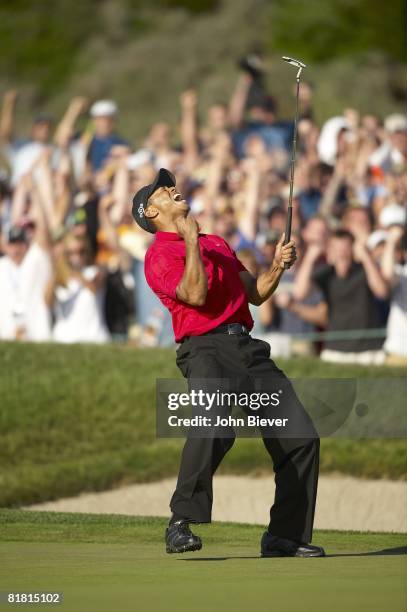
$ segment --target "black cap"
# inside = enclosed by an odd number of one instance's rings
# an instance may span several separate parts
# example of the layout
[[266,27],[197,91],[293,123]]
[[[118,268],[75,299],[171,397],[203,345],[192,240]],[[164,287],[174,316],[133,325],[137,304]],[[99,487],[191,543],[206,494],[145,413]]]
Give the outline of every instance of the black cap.
[[23,227],[18,226],[14,226],[9,230],[8,237],[8,242],[10,243],[27,242],[27,236],[25,231]]
[[155,233],[155,228],[144,214],[144,212],[148,204],[148,200],[157,189],[161,187],[174,187],[176,183],[175,177],[172,173],[161,167],[154,181],[149,185],[142,187],[135,195],[133,199],[132,214],[135,220],[141,228],[151,233]]

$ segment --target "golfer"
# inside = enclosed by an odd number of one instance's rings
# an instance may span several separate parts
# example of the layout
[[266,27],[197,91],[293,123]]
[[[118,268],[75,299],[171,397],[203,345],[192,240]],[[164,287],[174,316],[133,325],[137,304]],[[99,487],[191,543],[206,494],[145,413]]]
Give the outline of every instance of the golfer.
[[[200,233],[197,223],[189,214],[188,204],[177,190],[175,177],[167,170],[161,168],[153,183],[140,189],[133,198],[133,216],[139,226],[156,235],[145,257],[145,273],[148,284],[171,313],[176,343],[180,345],[177,351],[177,364],[183,375],[190,381],[194,379],[226,379],[247,385],[262,382],[262,389],[285,388],[285,417],[296,422],[300,420],[309,425],[305,436],[297,437],[270,434],[269,428],[260,428],[264,444],[273,462],[276,486],[274,503],[270,511],[270,523],[261,540],[261,556],[319,557],[325,554],[322,548],[311,544],[317,488],[319,460],[319,440],[310,420],[287,378],[269,357],[271,348],[266,342],[252,338],[249,333],[253,325],[248,304],[260,305],[275,291],[286,266],[291,266],[296,258],[294,241],[284,245],[282,237],[277,247],[274,261],[270,269],[255,278],[241,264],[233,251],[221,237]],[[226,436],[187,437],[182,454],[177,486],[170,503],[172,514],[165,536],[167,553],[175,553],[202,549],[201,539],[190,531],[190,523],[211,523],[212,501],[212,481],[214,473],[235,440],[229,429]],[[271,415],[265,407],[260,416]]]

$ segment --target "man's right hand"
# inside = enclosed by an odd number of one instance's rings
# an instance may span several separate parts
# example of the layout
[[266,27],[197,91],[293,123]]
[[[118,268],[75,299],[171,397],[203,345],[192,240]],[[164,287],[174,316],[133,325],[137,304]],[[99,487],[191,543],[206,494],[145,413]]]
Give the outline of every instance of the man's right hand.
[[199,232],[199,226],[197,222],[193,217],[188,215],[187,217],[181,217],[176,219],[175,223],[177,230],[178,234],[186,241],[197,241],[198,236]]

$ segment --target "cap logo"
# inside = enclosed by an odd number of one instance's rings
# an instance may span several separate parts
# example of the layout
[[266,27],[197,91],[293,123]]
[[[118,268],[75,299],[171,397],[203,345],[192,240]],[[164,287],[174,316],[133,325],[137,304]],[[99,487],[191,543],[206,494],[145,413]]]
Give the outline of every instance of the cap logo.
[[138,209],[138,212],[140,217],[144,216],[144,208],[142,204],[141,204]]

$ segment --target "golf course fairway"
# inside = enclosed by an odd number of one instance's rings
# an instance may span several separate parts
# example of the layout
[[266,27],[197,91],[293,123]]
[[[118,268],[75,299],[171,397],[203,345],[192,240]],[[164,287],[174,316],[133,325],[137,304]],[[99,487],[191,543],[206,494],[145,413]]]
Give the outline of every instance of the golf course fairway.
[[[316,531],[313,542],[325,546],[327,557],[321,559],[259,558],[259,541],[263,530],[259,526],[224,523],[196,526],[195,531],[203,538],[204,546],[201,551],[182,555],[166,555],[162,538],[166,521],[160,518],[139,518],[117,515],[97,515],[7,510],[0,510],[0,591],[27,592],[63,592],[63,602],[56,608],[68,611],[190,611],[227,610],[253,612],[264,610],[336,611],[345,610],[398,612],[406,609],[407,535],[351,532]],[[34,605],[37,610],[54,608],[49,605]],[[18,606],[3,605],[5,610]]]

